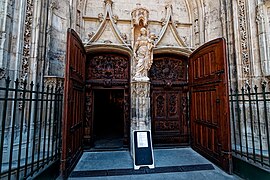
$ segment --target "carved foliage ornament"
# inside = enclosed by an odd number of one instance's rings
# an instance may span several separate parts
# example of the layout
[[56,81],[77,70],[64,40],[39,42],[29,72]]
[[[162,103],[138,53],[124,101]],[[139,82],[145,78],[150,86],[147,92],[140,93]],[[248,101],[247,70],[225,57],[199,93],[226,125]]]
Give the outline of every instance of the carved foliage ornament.
[[256,20],[257,23],[263,23],[264,21],[264,11],[263,7],[264,5],[263,4],[259,4],[257,7],[257,11]]
[[241,53],[241,57],[243,65],[243,73],[245,80],[245,85],[249,85],[249,81],[248,79],[250,71],[250,64],[248,47],[248,43],[247,26],[246,9],[246,4],[244,0],[240,0],[238,1],[239,15],[239,25],[240,33]]
[[[27,0],[26,3],[26,12],[25,21],[24,40],[23,48],[22,65],[21,64],[22,71],[20,77],[20,82],[21,80],[20,87],[22,90],[24,87],[24,81],[27,80],[28,73],[29,69],[30,48],[31,44],[32,24],[33,20],[33,0]],[[22,101],[19,101],[19,108],[21,111],[22,105]],[[21,91],[20,95],[22,98],[23,93]]]
[[99,22],[102,22],[104,20],[104,16],[101,12],[100,14],[99,12],[98,17]]
[[128,59],[125,57],[109,55],[101,55],[93,57],[90,61],[89,72],[88,78],[91,79],[104,79],[102,78],[109,79],[128,79]]
[[156,123],[156,130],[161,131],[167,131],[178,130],[180,127],[180,123],[177,121],[159,121],[157,122]]
[[160,117],[164,117],[165,115],[165,100],[164,96],[160,95],[156,98],[156,102],[157,106],[156,105],[157,109],[156,107],[157,116]]
[[[156,107],[155,109],[156,115],[158,118],[173,117],[177,117],[178,115],[178,107],[177,109],[178,101],[178,94],[176,93],[168,93],[167,96],[167,103],[165,99],[166,94],[162,94],[158,95],[155,99]],[[168,109],[166,112],[166,107],[168,107]]]
[[169,97],[169,116],[176,116],[177,114],[177,107],[178,101],[177,94],[170,94]]
[[186,79],[186,74],[185,76],[187,69],[186,64],[185,62],[181,60],[177,60],[173,58],[170,58],[167,57],[163,58],[157,58],[155,59],[151,69],[150,72],[150,76],[151,80],[159,80],[163,81],[170,80],[178,81],[182,81]]
[[31,36],[31,32],[33,17],[33,0],[27,0],[26,3],[26,11],[25,24],[24,39],[23,52],[22,67],[22,71],[21,80],[23,81],[27,78],[27,74],[29,69],[29,62],[30,54]]

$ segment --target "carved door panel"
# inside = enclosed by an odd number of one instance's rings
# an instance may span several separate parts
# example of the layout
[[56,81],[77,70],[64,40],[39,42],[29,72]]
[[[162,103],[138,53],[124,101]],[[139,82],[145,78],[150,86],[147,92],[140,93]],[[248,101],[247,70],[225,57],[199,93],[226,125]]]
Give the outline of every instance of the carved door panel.
[[154,144],[157,145],[188,145],[189,141],[187,117],[186,111],[187,109],[186,105],[187,99],[187,95],[181,89],[177,90],[169,90],[165,91],[161,89],[154,89],[152,93],[152,129]]
[[192,147],[197,151],[205,156],[210,160],[214,162],[228,172],[231,173],[231,153],[230,130],[229,108],[228,95],[227,70],[227,66],[225,50],[225,39],[216,39],[204,45],[198,49],[190,56],[189,65],[189,82],[191,103],[190,108],[191,134],[192,140]]
[[79,37],[73,29],[69,29],[67,35],[67,51],[66,60],[65,83],[64,106],[63,133],[62,138],[62,150],[61,169],[62,175],[66,177],[70,172],[76,164],[82,153],[83,128],[83,124],[85,111],[84,112],[85,102],[85,68],[86,54],[83,46]]
[[154,145],[189,145],[189,135],[187,117],[187,63],[186,59],[182,57],[164,56],[160,56],[156,58],[155,57],[152,67],[150,71],[150,75],[152,87],[151,89],[152,107],[152,129],[153,139]]

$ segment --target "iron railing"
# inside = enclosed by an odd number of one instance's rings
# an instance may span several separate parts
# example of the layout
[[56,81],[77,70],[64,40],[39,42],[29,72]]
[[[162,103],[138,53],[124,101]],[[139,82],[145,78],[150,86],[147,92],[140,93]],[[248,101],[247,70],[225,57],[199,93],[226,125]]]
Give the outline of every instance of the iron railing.
[[60,158],[61,133],[62,105],[63,96],[61,88],[51,85],[46,86],[34,85],[34,83],[21,82],[17,79],[15,82],[11,82],[10,78],[6,78],[0,87],[0,179],[26,179],[32,177],[43,169],[49,166]]
[[270,128],[269,124],[270,112],[270,91],[263,83],[260,87],[256,86],[253,88],[249,87],[235,90],[230,90],[231,121],[232,139],[232,143],[233,155],[257,166],[262,167],[269,169],[270,167],[270,139],[269,132]]

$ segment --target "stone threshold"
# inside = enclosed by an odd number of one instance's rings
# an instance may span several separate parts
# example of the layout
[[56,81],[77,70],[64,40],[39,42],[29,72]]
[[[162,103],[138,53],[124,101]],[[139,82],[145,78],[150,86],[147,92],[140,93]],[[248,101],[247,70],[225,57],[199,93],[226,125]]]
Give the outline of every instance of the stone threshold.
[[100,170],[96,170],[78,171],[73,171],[69,177],[92,177],[111,176],[115,176],[130,175],[147,174],[164,173],[183,172],[200,171],[211,170],[215,170],[214,166],[211,164],[197,164],[195,165],[189,165],[177,166],[157,167],[153,169],[145,168],[140,168],[139,170],[135,170],[131,168],[127,169],[118,169]]

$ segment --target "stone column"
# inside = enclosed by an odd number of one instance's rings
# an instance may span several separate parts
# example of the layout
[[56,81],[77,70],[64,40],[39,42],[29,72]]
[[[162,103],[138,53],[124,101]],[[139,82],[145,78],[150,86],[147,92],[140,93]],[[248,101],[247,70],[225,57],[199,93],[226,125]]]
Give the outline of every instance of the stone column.
[[145,131],[150,130],[151,132],[151,125],[150,104],[150,84],[149,80],[143,80],[139,81],[132,81],[131,84],[131,135],[131,153],[133,156],[133,134],[134,130],[138,130]]
[[[139,6],[141,5],[137,3],[138,7],[132,11],[133,37],[133,56],[131,66],[131,126],[130,130],[131,144],[131,154],[134,160],[135,156],[134,147],[134,131],[150,131],[151,135],[151,126],[150,103],[150,80],[148,77],[148,72],[152,66],[153,60],[153,50],[155,43],[156,37],[154,33],[150,33],[148,27],[148,23],[149,11],[146,9]],[[152,141],[150,135],[150,143],[152,147]],[[153,164],[148,167],[154,168]],[[137,168],[134,162],[135,167],[133,168]],[[153,153],[152,156],[153,159]]]
[[150,107],[150,82],[148,81],[132,81],[131,84],[132,93],[131,100],[132,104],[131,105],[131,130],[151,130],[151,126]]

